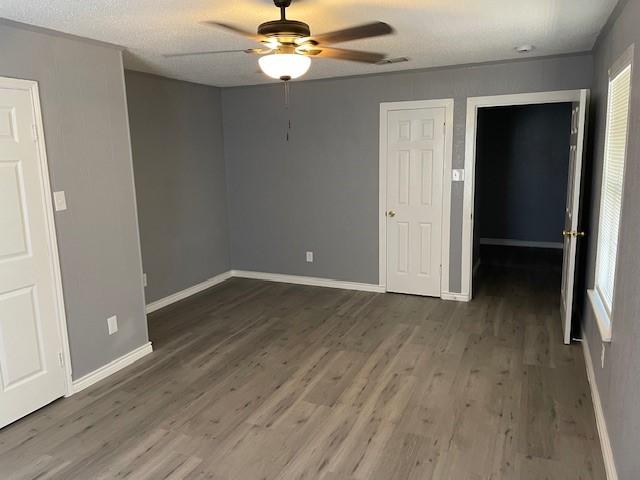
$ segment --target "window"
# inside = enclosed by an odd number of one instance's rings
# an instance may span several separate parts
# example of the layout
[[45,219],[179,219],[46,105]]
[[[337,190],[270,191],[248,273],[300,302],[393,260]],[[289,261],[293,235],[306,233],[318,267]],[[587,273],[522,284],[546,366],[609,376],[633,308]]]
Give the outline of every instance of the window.
[[630,101],[632,68],[631,57],[628,51],[610,72],[609,81],[603,170],[599,219],[595,280],[594,290],[589,292],[603,340],[608,341],[611,337],[611,316],[613,308],[615,278],[621,216]]

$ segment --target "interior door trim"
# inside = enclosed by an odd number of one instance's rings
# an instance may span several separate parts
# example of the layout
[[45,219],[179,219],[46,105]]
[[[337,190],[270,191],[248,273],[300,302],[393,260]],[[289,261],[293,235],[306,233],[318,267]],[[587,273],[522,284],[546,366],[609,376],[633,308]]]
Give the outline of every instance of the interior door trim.
[[18,79],[0,76],[0,88],[6,88],[29,91],[30,95],[35,122],[35,132],[38,158],[42,175],[41,189],[43,194],[45,220],[48,236],[48,243],[51,248],[50,255],[50,263],[54,286],[54,292],[56,307],[55,315],[57,320],[58,328],[62,349],[61,355],[65,374],[65,396],[69,396],[73,393],[71,361],[61,273],[53,204],[43,124],[38,82],[33,80]]
[[[462,294],[472,298],[472,269],[474,206],[475,181],[476,142],[478,109],[485,107],[523,105],[528,105],[550,103],[568,103],[589,101],[589,89],[554,91],[491,96],[471,97],[467,98],[467,110],[465,140],[465,180],[464,185],[462,239],[462,277],[461,286]],[[586,118],[582,118],[580,124],[578,149],[580,150],[577,155],[583,160],[585,153],[584,143]]]
[[426,108],[445,108],[445,133],[443,171],[442,226],[442,251],[441,298],[451,298],[448,293],[449,285],[451,198],[451,187],[453,140],[453,120],[454,98],[395,102],[380,102],[379,167],[379,285],[386,292],[387,276],[387,223],[385,214],[387,202],[386,194],[387,184],[387,131],[388,125],[387,116],[390,111],[401,110],[410,110]]

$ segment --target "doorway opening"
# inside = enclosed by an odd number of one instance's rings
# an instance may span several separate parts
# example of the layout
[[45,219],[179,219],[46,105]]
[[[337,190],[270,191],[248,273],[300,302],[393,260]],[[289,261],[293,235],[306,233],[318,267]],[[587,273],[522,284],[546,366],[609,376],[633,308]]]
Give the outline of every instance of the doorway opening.
[[559,305],[555,315],[561,324],[564,343],[570,343],[574,300],[576,261],[578,241],[584,233],[579,230],[581,178],[588,91],[571,91],[470,98],[468,102],[465,201],[468,214],[463,220],[463,286],[471,296],[483,288],[498,288],[516,300],[522,289],[535,289],[541,296],[547,295]]
[[541,293],[559,297],[563,257],[563,232],[568,177],[572,104],[567,103],[485,107],[478,110],[475,172],[473,273],[475,294],[485,286],[484,278],[491,276],[491,286],[503,289],[534,288]]

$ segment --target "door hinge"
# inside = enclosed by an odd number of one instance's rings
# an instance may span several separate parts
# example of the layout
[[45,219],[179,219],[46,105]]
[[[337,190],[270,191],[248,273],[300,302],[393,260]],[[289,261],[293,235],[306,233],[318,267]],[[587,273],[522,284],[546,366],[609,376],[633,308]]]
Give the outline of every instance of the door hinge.
[[58,354],[59,366],[62,367],[64,366],[64,357],[62,352],[58,352]]
[[36,142],[38,141],[38,137],[37,126],[34,124],[32,124],[32,137],[34,142]]

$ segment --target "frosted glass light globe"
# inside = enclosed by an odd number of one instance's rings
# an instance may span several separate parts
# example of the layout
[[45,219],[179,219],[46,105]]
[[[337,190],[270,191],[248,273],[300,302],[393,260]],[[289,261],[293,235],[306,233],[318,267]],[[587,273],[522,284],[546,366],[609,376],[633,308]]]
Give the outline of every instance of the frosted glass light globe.
[[259,65],[262,71],[271,78],[278,79],[295,79],[305,74],[310,67],[311,61],[309,57],[298,54],[281,54],[271,54],[263,56],[259,58]]

